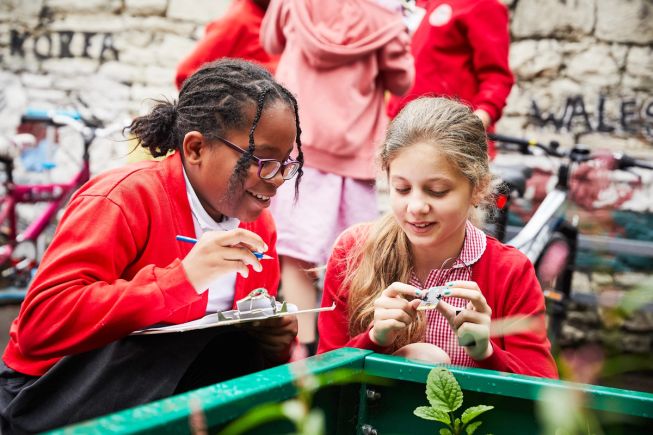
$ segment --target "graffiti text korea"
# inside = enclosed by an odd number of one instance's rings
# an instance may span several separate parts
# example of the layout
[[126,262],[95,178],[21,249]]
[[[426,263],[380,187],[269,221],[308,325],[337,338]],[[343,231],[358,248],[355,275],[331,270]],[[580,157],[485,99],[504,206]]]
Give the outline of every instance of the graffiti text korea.
[[30,52],[39,60],[58,58],[67,58],[78,57],[98,59],[102,62],[110,60],[119,60],[118,50],[113,46],[113,35],[109,33],[62,31],[39,33],[33,33],[11,29],[10,34],[10,55],[24,58]]
[[[581,95],[567,97],[564,107],[557,113],[543,111],[534,99],[532,102],[529,117],[534,124],[540,127],[551,126],[557,131],[564,130],[578,133],[595,132],[608,133],[617,132],[632,135],[644,135],[653,141],[653,98],[644,99],[630,98],[621,98],[616,101],[610,100],[604,95],[599,95],[597,100],[596,107],[587,107]],[[611,111],[612,115],[608,114],[608,104],[611,109],[617,109]]]

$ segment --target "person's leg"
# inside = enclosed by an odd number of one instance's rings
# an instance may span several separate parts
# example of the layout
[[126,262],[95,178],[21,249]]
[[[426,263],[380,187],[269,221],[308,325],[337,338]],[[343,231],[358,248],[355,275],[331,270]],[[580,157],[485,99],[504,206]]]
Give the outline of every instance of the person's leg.
[[[316,284],[317,274],[311,270],[326,263],[333,241],[332,235],[335,231],[342,186],[342,177],[324,172],[305,166],[299,197],[295,203],[294,196],[294,185],[287,183],[281,186],[273,200],[271,209],[278,230],[277,251],[281,260],[281,282],[280,295],[288,302],[296,305],[300,309],[314,308],[318,305]],[[293,360],[314,354],[316,346],[316,315],[303,314],[298,316],[298,337],[300,344],[293,356]]]
[[[34,433],[48,430],[167,397],[173,394],[189,368],[210,342],[221,332],[219,327],[180,333],[137,336],[130,336],[99,349],[65,357],[52,367],[42,376],[28,382],[21,388],[9,393],[13,394],[0,410],[5,427],[10,427],[9,433]],[[215,370],[220,372],[220,362],[231,357],[231,349],[225,348],[220,358],[215,358],[216,364]],[[11,379],[11,372],[0,374],[0,379]],[[3,386],[3,394],[9,390]]]
[[[314,267],[312,264],[290,257],[285,256],[281,258],[281,275],[282,285],[281,289],[284,299],[296,305],[299,310],[315,308],[317,302],[317,293],[315,285],[317,278],[316,274],[310,270]],[[298,341],[306,349],[300,349],[295,358],[298,359],[302,356],[310,356],[315,353],[316,331],[315,323],[317,317],[312,313],[297,315],[298,323]],[[305,354],[306,355],[300,355],[299,351]]]
[[448,354],[438,346],[428,343],[418,342],[420,343],[412,343],[402,347],[392,354],[394,355],[404,357],[404,358],[432,363],[441,363],[450,364],[451,360]]
[[227,333],[220,334],[213,338],[199,354],[188,368],[184,375],[175,388],[174,394],[178,394],[259,371],[265,368],[263,355],[254,339],[247,333],[236,329]]

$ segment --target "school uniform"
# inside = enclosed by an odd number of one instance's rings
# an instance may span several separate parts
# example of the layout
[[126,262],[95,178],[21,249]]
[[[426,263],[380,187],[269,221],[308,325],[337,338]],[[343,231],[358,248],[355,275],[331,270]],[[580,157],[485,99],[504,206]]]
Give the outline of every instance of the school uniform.
[[259,40],[260,25],[266,12],[252,0],[234,0],[223,16],[209,23],[206,27],[204,36],[199,40],[193,51],[184,58],[178,65],[175,80],[176,85],[179,90],[184,81],[189,77],[205,63],[224,58],[238,58],[248,60],[259,64],[274,74],[278,62],[279,56],[269,54],[263,50]]
[[[411,50],[415,60],[416,75],[413,87],[402,97],[391,96],[387,109],[389,117],[395,117],[404,106],[414,99],[423,96],[433,96],[457,98],[469,104],[475,109],[481,109],[489,114],[492,126],[500,118],[514,81],[509,64],[509,17],[507,7],[497,0],[431,0],[417,3],[426,9],[426,14],[412,38]],[[494,146],[490,143],[489,153],[492,158],[495,153]]]
[[[532,316],[543,320],[545,310],[543,294],[530,261],[518,249],[502,244],[467,222],[465,242],[457,263],[446,274],[437,269],[432,270],[423,284],[413,273],[409,282],[420,290],[455,280],[472,280],[476,282],[492,310],[491,318],[494,320],[516,315]],[[531,332],[491,338],[494,351],[487,359],[479,361],[472,360],[458,342],[446,319],[437,310],[429,310],[427,314],[427,328],[422,341],[437,345],[450,355],[452,364],[470,367],[476,367],[542,377],[558,378],[557,369],[550,352],[550,345],[545,328]],[[353,337],[349,335],[347,314],[348,288],[342,288],[347,256],[352,248],[361,244],[368,236],[370,223],[349,229],[337,241],[327,266],[322,304],[327,307],[336,302],[336,311],[321,313],[318,319],[319,337],[318,354],[342,347],[352,347],[368,349],[383,353],[390,352],[389,348],[378,346],[369,338],[369,329]],[[452,297],[445,300],[456,308],[465,308],[467,300]]]
[[[3,356],[4,367],[0,367],[0,417],[3,433],[27,433],[40,431],[115,411],[261,368],[266,364],[253,341],[230,328],[215,328],[172,334],[144,336],[128,336],[132,332],[157,324],[176,324],[198,319],[206,314],[210,291],[196,291],[186,277],[181,261],[193,246],[176,240],[175,235],[197,235],[179,152],[159,162],[148,161],[106,172],[89,181],[74,195],[69,204],[10,331],[10,340]],[[275,245],[276,231],[270,214],[265,210],[256,221],[237,225],[258,234],[271,249],[267,252],[276,260],[266,260],[262,273],[252,272],[246,280],[239,275],[233,280],[232,306],[255,288],[262,287],[276,295],[280,277]]]

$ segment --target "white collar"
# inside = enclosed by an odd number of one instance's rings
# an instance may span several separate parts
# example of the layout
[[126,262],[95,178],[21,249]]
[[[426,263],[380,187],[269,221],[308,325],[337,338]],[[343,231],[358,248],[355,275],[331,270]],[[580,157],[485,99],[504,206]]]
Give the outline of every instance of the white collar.
[[205,210],[191,184],[185,171],[182,167],[185,181],[187,196],[194,219],[199,226],[202,232],[211,231],[225,231],[232,230],[238,227],[240,223],[239,219],[228,217],[220,222],[216,222]]

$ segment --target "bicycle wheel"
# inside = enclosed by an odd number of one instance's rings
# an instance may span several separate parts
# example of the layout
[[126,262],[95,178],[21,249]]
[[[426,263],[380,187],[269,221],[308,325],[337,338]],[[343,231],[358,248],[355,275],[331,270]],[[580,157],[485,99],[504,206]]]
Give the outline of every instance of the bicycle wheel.
[[570,291],[572,268],[569,263],[573,261],[572,254],[572,246],[569,238],[560,233],[554,233],[535,265],[536,274],[541,285],[546,300],[547,322],[548,337],[552,345],[552,349],[557,351],[559,347],[563,323],[566,317],[567,304]]
[[542,286],[543,290],[550,289],[555,289],[558,281],[568,270],[568,266],[572,250],[571,244],[566,236],[560,233],[554,233],[551,239],[546,246],[535,265],[536,274]]

